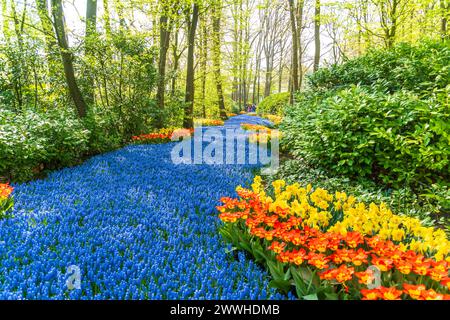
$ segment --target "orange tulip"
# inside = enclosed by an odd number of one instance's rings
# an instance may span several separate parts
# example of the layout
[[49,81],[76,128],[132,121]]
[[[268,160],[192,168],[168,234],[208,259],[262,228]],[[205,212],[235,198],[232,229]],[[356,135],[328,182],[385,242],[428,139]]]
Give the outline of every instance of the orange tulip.
[[381,296],[380,293],[378,289],[364,289],[360,290],[360,294],[361,293],[363,297],[362,300],[377,300],[382,297]]
[[374,278],[374,274],[373,270],[369,269],[365,270],[367,271],[360,272],[356,272],[355,275],[359,280],[357,281],[361,284],[368,285],[366,284],[372,283],[372,282]]
[[363,238],[361,234],[357,232],[347,232],[347,234],[344,239],[344,240],[350,248],[356,248],[359,244],[363,243]]
[[401,273],[406,275],[410,273],[413,267],[412,263],[411,263],[407,261],[398,261],[395,265],[396,267]]
[[425,300],[444,300],[444,295],[436,292],[435,290],[431,289],[427,290],[422,291],[421,298]]
[[330,261],[329,260],[324,254],[320,253],[318,254],[314,253],[310,253],[310,254],[308,257],[308,263],[314,266],[318,269],[325,269],[329,267],[329,265],[327,263]]
[[417,264],[413,265],[413,272],[419,275],[421,275],[423,276],[428,274],[429,266],[430,268],[430,263],[415,263]]
[[391,259],[375,257],[377,256],[373,255],[372,256],[372,263],[377,266],[380,270],[381,271],[387,271],[391,269],[392,267],[393,262]]
[[343,283],[343,282],[351,280],[354,273],[354,268],[352,267],[348,267],[345,265],[341,265],[336,271],[336,275],[335,277],[338,282]]
[[401,300],[400,297],[403,292],[400,290],[398,290],[394,287],[390,287],[388,288],[384,287],[380,287],[379,290],[381,297],[384,300]]
[[274,241],[268,249],[272,251],[273,251],[278,254],[282,252],[284,249],[287,243]]
[[304,261],[305,260],[307,255],[305,250],[303,249],[299,249],[301,250],[294,250],[291,252],[290,261],[296,265],[301,265]]
[[351,258],[351,261],[354,265],[359,266],[363,264],[363,263],[367,263],[367,259],[368,255],[364,249],[360,248],[359,248],[357,252],[355,252]]
[[444,278],[440,283],[441,284],[444,286],[446,286],[449,291],[450,289],[450,277],[446,277],[448,278]]
[[422,294],[426,289],[425,285],[414,285],[403,283],[404,293],[408,294],[410,297],[416,300],[420,299]]

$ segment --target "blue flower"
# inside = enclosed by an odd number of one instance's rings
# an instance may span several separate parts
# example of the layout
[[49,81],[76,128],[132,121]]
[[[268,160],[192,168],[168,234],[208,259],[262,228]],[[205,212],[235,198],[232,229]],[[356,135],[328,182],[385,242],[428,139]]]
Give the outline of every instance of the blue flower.
[[[268,286],[269,274],[242,253],[236,261],[229,252],[230,246],[224,242],[218,233],[219,220],[214,209],[220,196],[235,196],[236,185],[248,185],[253,177],[252,170],[259,165],[239,165],[173,164],[170,157],[174,143],[154,145],[134,145],[89,159],[82,165],[53,172],[46,179],[15,185],[15,205],[12,218],[0,221],[0,299],[283,299],[287,298]],[[68,273],[68,266],[78,266],[81,289],[69,290],[66,284],[69,277],[77,277],[76,273]],[[221,131],[227,126],[239,126],[240,122],[262,122],[260,118],[242,115],[227,121]]]

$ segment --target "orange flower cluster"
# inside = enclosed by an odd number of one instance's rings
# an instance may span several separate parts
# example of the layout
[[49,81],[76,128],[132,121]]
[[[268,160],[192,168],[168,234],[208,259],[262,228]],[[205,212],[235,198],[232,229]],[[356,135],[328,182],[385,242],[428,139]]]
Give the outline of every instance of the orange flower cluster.
[[0,183],[0,199],[5,200],[3,199],[7,199],[10,196],[13,191],[14,188],[9,185],[8,183],[4,184],[5,183]]
[[404,283],[403,286],[403,290],[399,290],[394,287],[381,287],[374,289],[366,289],[360,290],[363,296],[362,300],[401,300],[402,293],[415,300],[450,300],[450,295],[446,294],[439,293],[432,289],[427,290],[425,285],[421,284],[417,285],[413,285]]
[[142,143],[168,142],[175,138],[189,136],[194,132],[194,129],[164,129],[159,132],[155,132],[146,134],[142,134],[137,136],[132,136],[132,141]]
[[194,122],[195,125],[208,126],[220,126],[224,125],[224,121],[223,120],[213,119],[196,119]]
[[[366,236],[354,231],[348,232],[344,235],[338,232],[324,231],[309,226],[300,217],[288,214],[289,208],[278,207],[271,210],[271,201],[265,201],[261,194],[248,189],[238,188],[237,193],[241,199],[225,198],[220,199],[223,205],[216,207],[220,213],[219,217],[223,222],[237,224],[256,238],[260,238],[267,249],[275,253],[275,257],[278,261],[298,267],[303,266],[311,266],[318,272],[319,278],[331,286],[340,286],[347,291],[352,288],[355,298],[394,300],[405,298],[409,299],[434,300],[450,299],[449,291],[450,287],[449,268],[447,260],[437,261],[414,251],[406,249],[390,240],[383,240],[378,235]],[[370,266],[374,266],[378,269],[381,286],[375,289],[370,289],[366,287],[374,282],[376,275]]]

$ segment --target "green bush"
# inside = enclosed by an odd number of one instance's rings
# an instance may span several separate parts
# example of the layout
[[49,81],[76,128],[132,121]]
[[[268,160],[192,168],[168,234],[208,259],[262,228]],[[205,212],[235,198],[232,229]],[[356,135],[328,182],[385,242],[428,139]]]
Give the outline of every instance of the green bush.
[[[322,69],[309,77],[307,89],[298,95],[295,105],[286,109],[281,128],[283,133],[282,150],[288,151],[292,162],[305,164],[309,169],[300,172],[320,172],[327,182],[334,181],[343,186],[347,185],[344,181],[358,181],[354,186],[362,186],[359,194],[397,194],[403,203],[411,202],[414,208],[404,205],[405,210],[417,214],[422,212],[421,205],[427,213],[450,213],[450,147],[450,110],[449,105],[450,83],[450,50],[444,42],[427,42],[416,46],[401,44],[391,49],[374,50],[361,57],[327,69]],[[303,173],[293,173],[285,161],[281,168],[281,177],[292,176],[304,180]],[[368,181],[372,185],[367,188]]]
[[418,181],[429,183],[448,177],[450,152],[449,145],[450,124],[448,120],[450,116],[448,106],[445,102],[449,91],[443,91],[425,100],[410,92],[400,91],[391,95],[375,90],[371,90],[357,86],[353,86],[330,95],[311,94],[303,96],[295,108],[291,109],[285,122],[282,127],[285,137],[295,153],[312,163],[327,168],[333,173],[380,179],[383,183],[396,186],[413,183]]
[[260,114],[273,114],[282,115],[284,107],[289,104],[290,94],[289,92],[284,92],[282,93],[278,93],[270,95],[262,100],[259,104],[257,108],[257,112]]
[[82,123],[70,112],[62,110],[54,110],[40,113],[28,110],[21,113],[16,113],[0,108],[0,176],[5,176],[20,181],[30,179],[38,173],[45,167],[50,168],[61,166],[73,165],[88,148],[89,131],[85,129]]
[[449,42],[437,41],[428,41],[415,46],[407,43],[402,43],[390,49],[372,49],[367,54],[339,65],[334,65],[329,68],[323,68],[314,73],[307,78],[308,87],[313,90],[328,90],[334,88],[340,88],[355,84],[370,85],[377,83],[385,87],[390,93],[401,89],[419,92],[425,90],[430,91],[436,88],[443,88],[449,83],[450,75],[450,49]]

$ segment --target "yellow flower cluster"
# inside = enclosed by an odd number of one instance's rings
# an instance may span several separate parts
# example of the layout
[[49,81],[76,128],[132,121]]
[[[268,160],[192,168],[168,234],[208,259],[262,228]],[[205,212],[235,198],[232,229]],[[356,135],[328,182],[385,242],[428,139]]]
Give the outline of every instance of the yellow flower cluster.
[[357,231],[365,235],[379,235],[381,239],[401,242],[402,246],[405,250],[410,249],[422,253],[433,253],[436,259],[440,261],[450,253],[450,242],[447,238],[444,230],[423,226],[417,218],[395,215],[383,202],[378,206],[372,203],[367,207],[364,203],[352,203],[344,202],[344,219],[336,223],[329,231],[338,231],[342,234],[349,230]]
[[262,116],[267,119],[273,123],[275,125],[279,125],[281,123],[282,119],[282,117],[277,115],[274,115],[269,114]]
[[[337,192],[333,194],[322,188],[313,189],[311,185],[302,188],[298,183],[287,185],[284,180],[277,180],[272,183],[274,193],[273,197],[267,195],[262,184],[261,177],[257,176],[251,186],[253,191],[259,195],[262,201],[268,205],[269,211],[285,217],[294,216],[302,218],[303,224],[324,231],[338,232],[345,236],[348,231],[356,231],[369,236],[377,235],[384,240],[392,240],[398,242],[404,250],[410,249],[428,255],[434,255],[435,259],[439,261],[450,255],[450,243],[443,230],[423,226],[418,218],[396,215],[383,203],[379,205],[372,203],[368,206],[361,202],[357,202],[355,196],[349,196],[344,192]],[[339,220],[331,225],[332,218]]]
[[169,135],[176,130],[180,129],[181,128],[171,127],[166,127],[168,128],[163,128],[156,130],[155,130],[151,133],[156,133],[160,134]]
[[281,137],[281,132],[277,130],[273,130],[273,131],[266,132],[256,133],[249,135],[249,142],[254,143],[260,142],[263,143],[270,142],[272,138],[275,138],[280,139]]
[[271,129],[263,125],[252,124],[248,123],[241,123],[241,128],[245,130],[258,131],[266,131],[270,133]]

